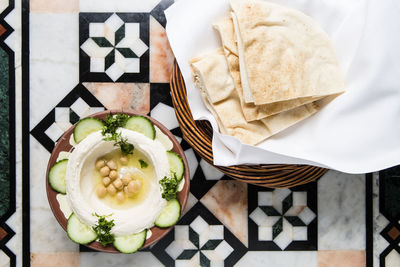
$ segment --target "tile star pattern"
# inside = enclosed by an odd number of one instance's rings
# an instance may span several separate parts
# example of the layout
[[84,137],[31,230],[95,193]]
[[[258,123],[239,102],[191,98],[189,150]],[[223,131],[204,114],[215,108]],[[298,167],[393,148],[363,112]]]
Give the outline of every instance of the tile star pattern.
[[[254,242],[250,242],[250,247],[254,246],[255,249],[267,248],[274,250],[296,250],[300,244],[305,250],[317,250],[317,245],[315,237],[316,231],[316,207],[310,204],[309,198],[308,194],[315,190],[315,184],[312,183],[306,186],[297,187],[290,189],[278,189],[272,190],[256,188],[252,186],[249,189],[253,197],[249,202],[249,234],[255,238]],[[254,204],[254,208],[250,209],[250,201]],[[306,189],[303,192],[302,188]]]
[[166,252],[176,261],[176,264],[181,264],[183,261],[190,262],[190,264],[203,265],[210,265],[211,261],[218,262],[223,262],[234,249],[224,240],[223,231],[223,225],[208,225],[200,215],[189,225],[175,227],[175,240],[166,248]]
[[166,266],[172,266],[175,262],[175,266],[232,266],[245,252],[245,247],[208,209],[198,201],[180,220],[171,232],[164,238],[157,243],[150,249]]
[[283,189],[281,190],[275,190],[271,192],[259,192],[258,195],[259,206],[250,214],[250,218],[258,225],[258,236],[259,240],[271,241],[272,239],[283,251],[292,241],[307,240],[307,225],[317,216],[306,205],[306,192],[292,192],[288,189]]
[[127,82],[131,81],[140,82],[148,82],[149,50],[149,13],[80,13],[80,78],[82,82]]

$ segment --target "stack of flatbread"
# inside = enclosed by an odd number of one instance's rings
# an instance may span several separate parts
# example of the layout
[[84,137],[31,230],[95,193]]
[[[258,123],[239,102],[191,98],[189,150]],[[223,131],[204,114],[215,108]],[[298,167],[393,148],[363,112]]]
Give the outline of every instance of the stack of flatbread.
[[254,145],[312,115],[338,95],[344,91],[344,81],[332,42],[327,34],[308,16],[296,10],[265,1],[249,0],[230,0],[231,14],[214,25],[221,38],[222,47],[215,51],[190,60],[196,86],[200,91],[205,104],[217,120],[221,133],[236,137],[244,144]]

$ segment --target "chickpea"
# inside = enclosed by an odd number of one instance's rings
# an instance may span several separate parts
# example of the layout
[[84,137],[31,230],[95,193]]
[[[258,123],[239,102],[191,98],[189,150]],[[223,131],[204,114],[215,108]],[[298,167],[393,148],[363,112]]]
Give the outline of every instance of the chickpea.
[[130,175],[128,174],[127,174],[123,176],[122,179],[123,185],[125,185],[125,186],[129,184],[129,183],[132,179]]
[[114,187],[118,189],[119,190],[121,190],[123,186],[123,184],[121,180],[122,179],[116,179],[113,183]]
[[104,185],[104,186],[108,186],[111,182],[111,179],[108,177],[104,177],[102,181]]
[[140,181],[136,180],[132,180],[134,181],[130,181],[127,187],[129,188],[127,189],[129,193],[136,193],[140,190],[141,186],[141,185]]
[[111,160],[106,163],[109,168],[113,170],[117,169],[117,165],[115,161],[113,160]]
[[130,193],[128,190],[128,186],[124,186],[123,190],[128,197],[130,197],[134,195],[134,193]]
[[107,192],[107,191],[104,185],[100,184],[100,186],[99,184],[96,190],[96,194],[97,192],[98,197],[102,198],[106,196]]
[[105,177],[106,176],[108,176],[110,172],[110,168],[106,166],[102,167],[100,170],[100,174]]
[[116,197],[118,201],[118,202],[122,203],[125,199],[124,193],[121,191],[117,193]]
[[113,184],[110,184],[107,188],[107,192],[111,195],[115,195],[117,191]]
[[96,169],[100,170],[101,168],[105,166],[105,161],[102,159],[101,159],[97,161],[95,165]]
[[128,158],[126,156],[122,156],[121,155],[120,160],[123,165],[126,165],[128,162]]
[[109,174],[109,177],[113,180],[117,178],[118,176],[118,172],[114,170],[111,170]]

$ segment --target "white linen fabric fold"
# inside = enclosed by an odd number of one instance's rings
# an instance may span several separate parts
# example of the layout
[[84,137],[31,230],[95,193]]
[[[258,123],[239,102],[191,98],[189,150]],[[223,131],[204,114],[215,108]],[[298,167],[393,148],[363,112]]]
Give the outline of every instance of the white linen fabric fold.
[[362,173],[375,171],[400,164],[400,34],[400,6],[393,0],[360,0],[356,1],[338,0],[274,0],[273,2],[298,9],[315,19],[333,40],[346,80],[346,92],[338,97],[315,115],[256,146],[243,145],[236,138],[220,134],[215,120],[202,101],[200,95],[193,82],[189,60],[202,53],[211,51],[221,45],[218,36],[211,24],[229,14],[229,0],[183,0],[177,2],[165,11],[167,22],[167,33],[171,46],[181,70],[186,84],[189,104],[195,120],[205,119],[210,121],[214,131],[213,144],[214,164],[224,166],[243,164],[273,163],[308,164],[330,168],[350,173]]

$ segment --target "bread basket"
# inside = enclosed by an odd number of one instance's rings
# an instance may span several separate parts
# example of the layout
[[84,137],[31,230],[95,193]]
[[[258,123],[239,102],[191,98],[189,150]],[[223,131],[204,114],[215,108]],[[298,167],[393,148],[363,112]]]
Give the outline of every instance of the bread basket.
[[[265,164],[261,165],[238,165],[226,167],[216,166],[215,167],[230,177],[240,181],[256,185],[273,188],[288,188],[304,184],[316,180],[326,173],[328,169],[306,165]],[[173,67],[170,84],[172,100],[175,110],[176,116],[184,138],[201,157],[209,163],[213,165],[212,142],[212,128],[208,121],[194,121],[188,104],[185,84],[181,72],[177,63],[175,62]]]

